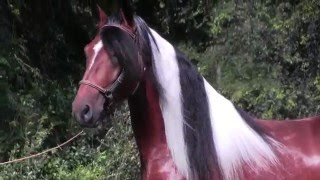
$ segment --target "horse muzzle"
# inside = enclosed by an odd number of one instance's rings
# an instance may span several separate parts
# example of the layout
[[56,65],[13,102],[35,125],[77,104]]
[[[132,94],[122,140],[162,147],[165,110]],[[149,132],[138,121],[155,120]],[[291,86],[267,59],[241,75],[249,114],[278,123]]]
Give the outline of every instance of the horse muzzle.
[[91,128],[95,128],[102,124],[103,119],[105,119],[106,115],[105,111],[103,109],[99,110],[93,108],[91,105],[87,104],[78,104],[74,102],[73,101],[72,109],[72,113],[73,117],[77,120],[82,127]]

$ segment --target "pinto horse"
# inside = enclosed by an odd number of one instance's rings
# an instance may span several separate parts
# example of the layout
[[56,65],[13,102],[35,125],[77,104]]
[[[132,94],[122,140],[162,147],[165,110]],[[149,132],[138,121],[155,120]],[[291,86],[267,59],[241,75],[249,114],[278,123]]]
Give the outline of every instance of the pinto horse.
[[99,33],[84,49],[87,59],[85,72],[73,104],[73,114],[80,124],[87,127],[96,127],[107,114],[111,107],[117,102],[128,99],[133,129],[140,154],[142,179],[193,179],[197,180],[216,179],[282,179],[303,180],[320,179],[320,117],[315,117],[296,120],[270,121],[255,119],[218,93],[197,71],[190,61],[178,50],[145,23],[140,17],[133,15],[132,10],[126,6],[108,17],[100,8],[100,16]]

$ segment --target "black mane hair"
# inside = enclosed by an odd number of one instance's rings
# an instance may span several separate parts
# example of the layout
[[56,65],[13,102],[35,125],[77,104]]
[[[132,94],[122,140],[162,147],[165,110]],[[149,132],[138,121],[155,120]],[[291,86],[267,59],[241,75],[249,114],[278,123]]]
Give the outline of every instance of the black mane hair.
[[206,180],[212,179],[214,177],[221,177],[219,173],[219,165],[217,160],[217,156],[213,140],[209,107],[203,78],[197,71],[195,67],[180,51],[176,49],[176,54],[179,68],[180,72],[180,80],[183,105],[183,112],[185,124],[184,127],[184,132],[185,140],[187,147],[187,151],[190,165],[191,173],[191,179]]
[[[103,44],[103,46],[111,59],[113,63],[118,63],[122,69],[122,71],[124,74],[123,79],[119,86],[117,86],[117,90],[115,90],[116,100],[120,101],[128,95],[130,95],[136,90],[137,84],[141,79],[143,74],[141,73],[143,70],[143,66],[139,60],[139,48],[136,44],[134,39],[124,30],[118,27],[117,26],[120,26],[122,21],[123,21],[122,17],[120,13],[116,13],[111,16],[109,16],[107,24],[102,28],[100,33]],[[111,26],[115,24],[116,26]]]
[[[136,72],[132,72],[133,67],[135,67],[136,61],[138,57],[138,51],[142,57],[143,62],[146,68],[146,69],[151,68],[155,71],[155,67],[151,64],[153,64],[153,56],[152,52],[151,43],[152,42],[156,43],[148,26],[144,20],[138,16],[133,16],[134,26],[136,29],[136,42],[134,42],[132,38],[125,32],[119,28],[115,28],[118,32],[116,33],[108,31],[102,31],[101,35],[102,35],[103,42],[106,46],[107,50],[113,52],[118,59],[118,63],[125,69],[127,69],[129,74],[134,76]],[[119,13],[114,13],[108,17],[108,21],[106,25],[120,25],[125,22],[124,17]],[[157,88],[158,92],[161,92],[162,87],[158,84],[153,75],[152,77],[153,83]],[[109,41],[111,40],[119,42],[116,44],[111,44]],[[131,49],[130,51],[126,51],[125,49]]]

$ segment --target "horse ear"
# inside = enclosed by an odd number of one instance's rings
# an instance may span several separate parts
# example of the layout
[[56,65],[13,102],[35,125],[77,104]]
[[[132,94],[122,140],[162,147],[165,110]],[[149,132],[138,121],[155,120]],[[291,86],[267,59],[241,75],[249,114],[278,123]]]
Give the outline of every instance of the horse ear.
[[[102,8],[107,11],[108,14],[119,13],[120,17],[122,18],[123,22],[126,26],[133,27],[134,25],[134,14],[133,1],[131,0],[114,0],[104,1],[98,0],[98,5],[100,16],[100,19],[102,19],[101,17],[106,17],[105,13],[102,9]],[[101,12],[103,12],[102,16],[101,13]],[[106,21],[107,20],[103,21],[106,22]]]
[[128,26],[129,26],[133,27],[134,25],[134,11],[133,4],[132,0],[118,0],[119,6],[118,6],[120,11],[120,15],[123,17],[124,23]]
[[106,14],[102,8],[98,5],[97,5],[99,13],[99,28],[100,28],[104,25],[106,24],[108,18]]

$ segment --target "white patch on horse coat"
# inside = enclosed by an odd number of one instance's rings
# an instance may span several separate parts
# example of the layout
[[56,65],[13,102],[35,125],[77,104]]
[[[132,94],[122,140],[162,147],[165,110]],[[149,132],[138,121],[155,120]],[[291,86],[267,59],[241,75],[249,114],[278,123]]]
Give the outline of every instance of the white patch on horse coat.
[[304,158],[304,162],[307,166],[314,167],[319,166],[320,162],[320,156],[316,155],[312,155],[314,156],[305,156]]
[[294,159],[296,162],[300,162],[302,160],[305,165],[311,167],[316,167],[320,165],[320,156],[316,154],[309,154],[307,155],[303,153],[298,149],[294,148],[291,148],[287,150],[288,154],[289,154],[293,157],[290,159]]
[[156,44],[151,40],[151,45],[153,54],[155,69],[155,75],[159,84],[160,84],[162,88],[160,92],[160,99],[159,101],[164,121],[166,138],[171,154],[172,158],[176,165],[179,172],[187,178],[190,172],[189,164],[184,136],[183,127],[184,123],[182,102],[179,69],[178,65],[175,51],[173,46],[152,29],[150,29],[153,36],[155,40]]
[[[219,163],[224,179],[241,179],[241,167],[244,163],[250,166],[252,171],[258,171],[262,169],[269,169],[273,165],[277,165],[278,161],[276,156],[269,144],[264,141],[262,137],[245,122],[239,114],[232,103],[221,95],[204,79],[205,87],[208,98],[209,108],[210,113],[213,137],[217,153]],[[274,142],[274,145],[278,145],[276,141],[269,139]]]
[[94,52],[94,53],[93,57],[89,66],[89,71],[91,69],[94,63],[99,51],[100,51],[103,46],[102,40],[99,40],[94,46],[93,48]]

